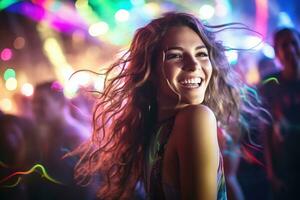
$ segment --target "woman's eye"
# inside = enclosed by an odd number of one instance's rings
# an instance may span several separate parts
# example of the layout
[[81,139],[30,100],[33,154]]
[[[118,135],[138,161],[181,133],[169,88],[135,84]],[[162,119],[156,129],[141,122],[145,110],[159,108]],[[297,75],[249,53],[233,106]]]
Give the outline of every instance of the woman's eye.
[[208,57],[208,54],[205,52],[198,52],[196,55],[196,57]]
[[174,59],[181,59],[182,57],[182,55],[181,54],[169,53],[171,54],[167,54],[166,57],[167,60]]

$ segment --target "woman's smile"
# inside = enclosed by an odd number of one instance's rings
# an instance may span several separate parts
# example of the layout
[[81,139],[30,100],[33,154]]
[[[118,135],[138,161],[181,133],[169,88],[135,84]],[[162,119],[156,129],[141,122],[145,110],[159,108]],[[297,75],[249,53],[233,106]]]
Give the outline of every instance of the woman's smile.
[[187,78],[179,81],[179,82],[183,87],[192,88],[197,88],[201,86],[202,80],[200,77],[196,77],[192,78]]

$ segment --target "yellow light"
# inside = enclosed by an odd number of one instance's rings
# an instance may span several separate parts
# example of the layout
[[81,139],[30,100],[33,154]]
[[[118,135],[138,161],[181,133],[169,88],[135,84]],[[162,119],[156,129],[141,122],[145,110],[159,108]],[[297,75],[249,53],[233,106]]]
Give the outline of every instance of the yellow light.
[[103,35],[108,32],[109,28],[108,24],[104,22],[98,22],[94,24],[92,24],[89,28],[89,34],[94,37],[101,35]]
[[50,37],[46,39],[44,45],[44,49],[47,53],[48,56],[50,60],[54,65],[59,66],[64,65],[66,62],[64,55],[60,46],[57,40],[54,38],[53,38]]
[[11,77],[12,78],[7,79],[6,83],[5,81],[5,86],[7,90],[12,91],[16,89],[17,87],[17,80],[15,78]]
[[145,4],[143,10],[144,8],[145,13],[149,14],[151,18],[152,17],[157,17],[159,15],[161,7],[159,6],[160,5],[154,2],[150,2],[150,3]]
[[65,79],[67,83],[68,81],[68,79],[71,78],[71,77],[74,72],[74,70],[69,68],[62,68],[61,70],[61,74],[64,79],[64,81]]
[[78,0],[75,2],[75,6],[78,10],[79,9],[82,7],[89,6],[88,3],[88,1],[84,0]]
[[[55,38],[50,37],[46,39],[43,46],[47,56],[50,61],[54,66],[55,73],[59,81],[64,84],[69,76],[68,75],[73,72],[73,71],[72,67],[68,63],[65,57],[65,55],[59,43]],[[67,71],[68,74],[66,75],[65,75]]]
[[251,67],[247,73],[246,74],[246,82],[250,85],[254,85],[258,83],[260,79],[259,73],[257,67]]
[[30,83],[27,83],[23,84],[23,85],[21,89],[22,94],[29,97],[30,96],[33,94],[33,90],[34,90],[32,85]]
[[3,112],[8,112],[12,110],[12,101],[10,99],[6,98],[5,98],[1,100],[0,103],[1,110],[5,111]]

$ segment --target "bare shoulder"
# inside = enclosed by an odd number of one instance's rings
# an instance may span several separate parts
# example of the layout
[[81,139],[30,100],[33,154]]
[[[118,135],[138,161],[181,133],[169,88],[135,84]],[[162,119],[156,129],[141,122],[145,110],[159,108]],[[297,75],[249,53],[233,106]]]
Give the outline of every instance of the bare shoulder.
[[[191,145],[196,145],[199,147],[203,144],[209,144],[207,143],[213,144],[216,148],[218,147],[217,140],[217,125],[216,118],[212,110],[208,107],[204,105],[192,105],[187,107],[186,107],[181,110],[177,113],[173,129],[173,132],[177,142],[179,148],[186,145],[190,144]],[[183,146],[183,142],[185,145]]]
[[208,107],[204,105],[192,105],[188,106],[179,111],[176,116],[175,125],[179,126],[178,129],[181,126],[191,126],[189,125],[196,126],[196,127],[202,125],[203,123],[208,125],[212,125],[216,124],[216,119],[214,114],[212,110]]
[[174,134],[175,146],[175,150],[178,156],[179,163],[181,192],[182,194],[182,199],[193,199],[197,197],[197,199],[216,199],[217,174],[219,163],[219,149],[217,137],[217,125],[215,116],[211,109],[203,105],[198,105],[196,106],[188,106],[181,110],[177,113],[172,132]]

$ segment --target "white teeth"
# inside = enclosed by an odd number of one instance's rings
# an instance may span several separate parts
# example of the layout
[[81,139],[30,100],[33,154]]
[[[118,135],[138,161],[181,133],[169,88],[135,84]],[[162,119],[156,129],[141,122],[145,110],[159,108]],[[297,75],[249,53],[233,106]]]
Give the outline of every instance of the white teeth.
[[200,77],[199,78],[195,78],[187,79],[180,81],[181,84],[201,84],[202,80]]

